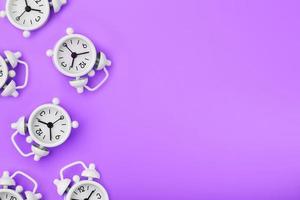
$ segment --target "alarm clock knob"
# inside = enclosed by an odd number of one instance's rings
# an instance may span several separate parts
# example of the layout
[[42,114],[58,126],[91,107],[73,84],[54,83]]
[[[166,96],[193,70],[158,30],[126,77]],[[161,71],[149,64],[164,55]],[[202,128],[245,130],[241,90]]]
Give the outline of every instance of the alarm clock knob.
[[5,52],[4,50],[4,53],[7,59],[4,59],[9,62],[10,65],[14,68],[16,67],[18,63],[18,59],[22,56],[21,52],[16,52],[14,53],[10,51],[6,50]]
[[78,93],[82,93],[84,90],[84,86],[87,85],[88,81],[88,79],[86,78],[78,78],[74,80],[72,80],[69,82],[72,87],[76,88]]
[[95,178],[95,179],[99,179],[100,178],[100,174],[99,173],[95,168],[95,164],[91,163],[88,168],[89,169],[85,169],[82,173],[81,176],[86,177],[90,180],[91,180]]
[[55,13],[59,12],[62,6],[66,4],[67,2],[67,0],[52,0],[52,5]]
[[20,117],[17,121],[17,122],[11,124],[11,128],[16,129],[18,132],[19,133],[22,135],[26,135],[25,134],[27,130],[25,119],[25,117],[24,116]]
[[19,94],[16,89],[16,84],[12,79],[9,84],[4,86],[4,90],[2,91],[1,96],[9,96],[18,97],[19,95]]
[[5,18],[6,16],[6,11],[5,10],[1,10],[0,12],[0,16],[1,18]]
[[57,193],[61,196],[68,190],[70,183],[71,185],[71,180],[66,178],[66,179],[59,180],[57,179],[54,180],[54,184],[56,185],[57,189]]
[[34,160],[37,161],[38,161],[43,157],[47,156],[49,153],[49,151],[45,148],[40,146],[34,145],[33,146],[32,144],[31,149],[34,154]]
[[98,56],[96,66],[96,70],[101,70],[105,67],[107,66],[111,66],[111,61],[107,59],[106,55],[102,52],[100,52],[99,54],[98,52]]
[[39,193],[36,194],[30,191],[27,191],[25,192],[26,200],[38,200],[42,198],[42,195]]
[[8,171],[4,171],[2,177],[0,179],[0,185],[1,185],[5,188],[7,188],[9,186],[15,186],[16,184],[13,178],[11,178]]

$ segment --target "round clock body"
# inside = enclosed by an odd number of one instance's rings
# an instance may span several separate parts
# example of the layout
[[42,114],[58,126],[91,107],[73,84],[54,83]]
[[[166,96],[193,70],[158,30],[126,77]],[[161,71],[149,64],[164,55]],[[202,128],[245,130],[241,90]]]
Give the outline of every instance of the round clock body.
[[49,17],[50,13],[50,6],[48,0],[7,0],[6,6],[7,16],[9,20],[15,27],[26,31],[35,30],[39,28],[44,25],[47,21]]
[[67,76],[72,77],[79,77],[88,74],[93,68],[96,62],[97,56],[97,52],[95,47],[92,41],[88,38],[82,35],[78,34],[70,34],[60,39],[55,46],[54,51],[53,60],[56,67],[61,73]]
[[30,116],[28,123],[28,130],[30,135],[34,142],[45,147],[54,147],[58,146],[62,144],[67,140],[71,133],[72,125],[71,119],[69,115],[66,110],[59,106],[52,104],[45,104],[35,109]]
[[79,199],[99,200],[109,200],[109,198],[107,192],[103,186],[96,182],[87,180],[83,180],[85,181],[81,181],[72,186],[68,192],[67,197],[66,195],[66,200]]
[[2,88],[6,82],[8,78],[8,69],[7,65],[5,61],[1,56],[0,59],[0,88]]
[[0,199],[3,200],[24,200],[21,195],[13,190],[9,189],[0,189]]

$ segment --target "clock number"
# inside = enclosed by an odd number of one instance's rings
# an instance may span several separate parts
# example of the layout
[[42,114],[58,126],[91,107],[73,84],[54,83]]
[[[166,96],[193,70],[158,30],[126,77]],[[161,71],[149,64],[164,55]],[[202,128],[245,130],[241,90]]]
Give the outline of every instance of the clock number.
[[17,198],[12,196],[11,195],[10,200],[17,200]]
[[40,113],[40,116],[44,116],[46,113],[47,112],[43,111]]
[[34,0],[36,4],[39,4],[41,1],[42,0]]
[[36,132],[37,135],[41,136],[43,133],[42,129],[40,128],[41,129],[37,129]]
[[63,62],[60,64],[64,67],[67,67],[67,64],[64,62]]
[[86,64],[83,60],[80,64],[79,62],[79,65],[82,69],[85,68]]
[[87,48],[87,44],[82,44],[83,48]]
[[39,22],[41,19],[40,15],[39,17],[38,15],[35,19],[36,22]]
[[61,135],[57,135],[55,136],[56,140],[59,140]]
[[101,199],[102,197],[100,193],[97,193],[96,195],[97,199]]
[[0,70],[0,77],[3,77],[3,72],[4,71]]
[[80,186],[78,189],[78,190],[80,193],[85,192],[84,186]]

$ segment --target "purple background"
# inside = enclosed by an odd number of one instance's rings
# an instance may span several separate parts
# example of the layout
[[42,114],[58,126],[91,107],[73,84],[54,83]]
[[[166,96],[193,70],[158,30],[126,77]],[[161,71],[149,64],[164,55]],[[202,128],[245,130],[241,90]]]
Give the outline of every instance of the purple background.
[[[25,59],[30,63],[30,84],[18,99],[0,98],[0,170],[25,170],[38,180],[45,199],[62,199],[56,193],[52,180],[58,176],[59,169],[69,162],[81,159],[87,162],[95,162],[102,174],[101,183],[108,189],[111,199],[137,200],[157,199],[254,200],[300,200],[300,62],[299,58],[300,42],[300,2],[296,0],[283,1],[273,0],[212,0],[208,1],[192,0],[129,0],[125,1],[109,0],[70,1],[68,5],[42,29],[34,33],[32,38],[25,40],[18,31],[5,20],[0,20],[0,49],[22,50]],[[22,115],[28,116],[36,106],[50,101],[54,96],[60,97],[62,103],[70,112],[72,117],[80,122],[80,128],[75,130],[66,144],[53,150],[51,155],[38,163],[20,156],[10,142],[11,133],[10,124]],[[113,62],[110,80],[98,92],[79,95],[68,84],[68,78],[60,74],[45,55],[46,50],[53,47],[56,41],[64,35],[67,26],[71,26],[79,33],[85,34],[95,42],[98,48],[104,51]],[[4,0],[0,0],[0,6],[4,7]]]

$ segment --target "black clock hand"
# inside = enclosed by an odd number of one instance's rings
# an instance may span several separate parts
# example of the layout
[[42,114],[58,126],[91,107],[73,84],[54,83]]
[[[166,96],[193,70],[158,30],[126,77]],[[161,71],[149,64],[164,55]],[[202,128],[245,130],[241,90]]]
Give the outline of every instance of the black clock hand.
[[36,11],[42,13],[42,11],[37,9],[31,9],[32,11]]
[[49,127],[50,133],[50,141],[52,141],[52,128]]
[[26,8],[28,6],[28,2],[29,1],[25,0]]
[[89,52],[78,53],[77,56],[80,55],[88,54],[90,52],[88,51]]
[[19,21],[21,17],[25,14],[26,11],[22,11],[24,12],[19,16],[16,17],[16,20]]
[[74,57],[72,60],[72,63],[70,67],[69,66],[69,71],[72,67],[73,68],[74,63],[75,59]]
[[54,122],[53,121],[53,125],[59,121],[64,119],[64,117],[62,116]]
[[38,122],[44,124],[48,126],[48,123],[44,122],[39,119],[38,118]]
[[64,43],[63,46],[67,48],[72,54],[74,52],[68,47],[67,43]]
[[87,198],[84,200],[89,200],[90,198],[96,190],[93,190],[88,197],[89,198]]

